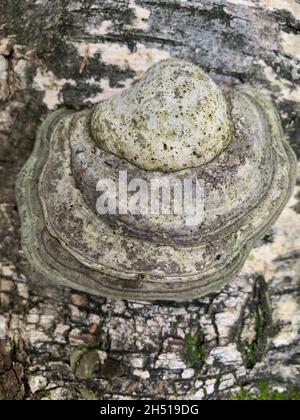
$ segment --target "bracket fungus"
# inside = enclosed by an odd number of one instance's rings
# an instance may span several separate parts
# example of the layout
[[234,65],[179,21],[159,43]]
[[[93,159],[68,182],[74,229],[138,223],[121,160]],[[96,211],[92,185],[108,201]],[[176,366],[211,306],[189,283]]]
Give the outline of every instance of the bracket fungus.
[[[79,112],[60,110],[50,115],[40,127],[33,153],[18,177],[17,193],[22,225],[23,248],[28,259],[37,270],[53,282],[97,295],[129,299],[190,300],[210,293],[236,278],[257,240],[263,237],[279,216],[291,195],[296,179],[296,162],[295,155],[286,141],[278,114],[269,100],[249,86],[240,86],[222,91],[201,68],[184,61],[174,59],[160,62],[122,94],[101,102],[92,108]],[[120,186],[120,174],[126,174],[128,200],[136,199],[137,191],[142,202],[141,190],[151,190],[154,179],[160,187],[171,184],[175,187],[159,191],[162,197],[169,196],[175,203],[175,191],[188,181],[193,185],[200,179],[203,184],[204,217],[194,217],[192,224],[187,211],[162,211],[122,211],[120,201],[113,211],[99,212],[99,180],[109,180],[111,185]],[[186,202],[195,200],[195,195],[187,195]],[[152,200],[147,196],[144,207]]]

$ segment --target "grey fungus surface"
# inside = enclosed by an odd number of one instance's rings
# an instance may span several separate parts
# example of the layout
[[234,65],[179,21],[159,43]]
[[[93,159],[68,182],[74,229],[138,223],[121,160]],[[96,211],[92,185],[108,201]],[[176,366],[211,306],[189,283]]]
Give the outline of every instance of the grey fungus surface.
[[[97,104],[93,109],[77,113],[63,110],[51,114],[43,124],[38,134],[34,152],[18,177],[17,193],[22,225],[23,248],[27,257],[34,267],[51,281],[93,294],[124,299],[161,300],[190,300],[213,292],[237,276],[256,241],[262,238],[279,216],[291,195],[296,179],[296,159],[284,136],[279,117],[271,102],[249,86],[236,87],[225,94],[199,67],[179,60],[167,60],[161,62],[148,71],[143,78],[122,94]],[[184,215],[98,215],[96,208],[97,193],[96,188],[99,178],[117,181],[119,171],[127,171],[128,181],[138,178],[150,185],[152,179],[203,180],[205,187],[205,219],[190,227]]]
[[178,60],[165,60],[152,67],[143,78],[122,94],[100,103],[96,107],[91,120],[91,132],[99,147],[108,152],[123,158],[142,169],[167,172],[181,170],[187,168],[198,167],[209,162],[222,152],[231,140],[231,125],[227,103],[222,92],[201,68],[186,62]]

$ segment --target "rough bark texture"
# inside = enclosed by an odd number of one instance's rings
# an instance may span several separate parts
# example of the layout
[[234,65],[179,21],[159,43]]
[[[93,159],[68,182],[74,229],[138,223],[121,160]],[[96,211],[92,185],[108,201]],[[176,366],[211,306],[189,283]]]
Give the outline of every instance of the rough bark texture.
[[53,288],[29,267],[22,254],[19,235],[20,225],[16,205],[14,187],[16,174],[29,156],[33,146],[37,127],[49,110],[64,106],[78,109],[122,90],[156,61],[171,56],[184,58],[204,67],[215,79],[230,84],[251,83],[274,98],[280,111],[288,137],[300,159],[300,2],[296,0],[214,0],[78,0],[2,0],[0,6],[0,355],[0,398],[23,399],[181,398],[186,399],[249,398],[251,393],[259,398],[299,398],[300,378],[300,200],[299,182],[293,198],[275,227],[253,252],[239,278],[230,286],[207,298],[183,304],[118,301],[96,298],[69,290]]

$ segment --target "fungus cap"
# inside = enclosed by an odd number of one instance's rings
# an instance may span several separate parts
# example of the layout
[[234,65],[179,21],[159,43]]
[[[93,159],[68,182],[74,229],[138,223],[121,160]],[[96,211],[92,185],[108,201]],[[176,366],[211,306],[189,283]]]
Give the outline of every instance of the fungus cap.
[[94,139],[100,148],[121,158],[145,170],[169,172],[200,166],[211,161],[225,149],[231,140],[231,124],[226,100],[221,90],[205,72],[199,67],[181,60],[167,60],[159,63],[150,69],[141,80],[137,82],[129,89],[120,95],[98,104],[95,109],[91,121],[91,131]]
[[[40,128],[33,153],[18,177],[17,195],[22,224],[22,241],[25,254],[34,267],[50,281],[97,295],[131,299],[189,300],[208,294],[231,281],[237,276],[256,241],[264,236],[281,213],[293,191],[296,179],[296,157],[285,139],[279,117],[271,102],[250,86],[234,87],[226,94],[198,67],[179,60],[167,60],[158,64],[147,72],[143,78],[122,94],[81,112],[61,110],[50,115]],[[149,188],[154,179],[164,183],[171,180],[178,182],[203,180],[204,185],[205,215],[189,224],[187,214],[117,213],[100,214],[97,208],[99,179],[106,179],[116,185],[121,171],[126,174],[128,182],[143,181],[143,185]]]

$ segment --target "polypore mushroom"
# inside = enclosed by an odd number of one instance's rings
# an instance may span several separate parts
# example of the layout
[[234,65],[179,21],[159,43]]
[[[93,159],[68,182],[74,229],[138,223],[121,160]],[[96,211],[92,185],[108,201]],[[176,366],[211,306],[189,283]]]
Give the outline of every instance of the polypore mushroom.
[[[225,93],[199,67],[180,60],[167,60],[159,63],[149,70],[142,79],[120,95],[99,103],[94,108],[79,112],[60,110],[49,116],[40,129],[33,154],[21,172],[18,181],[17,192],[22,224],[23,248],[28,259],[36,269],[50,280],[76,289],[103,296],[131,299],[189,300],[213,292],[236,277],[257,240],[263,237],[279,216],[291,195],[296,180],[296,159],[284,136],[277,112],[268,100],[249,86],[239,86]],[[135,197],[129,187],[128,199],[120,201],[121,190],[116,187],[116,197],[105,196],[117,203],[115,211],[99,212],[99,182],[105,179],[107,185],[124,186],[124,182],[140,189],[139,198],[143,201],[141,190],[151,192],[154,179],[160,186],[167,186],[163,193],[170,193],[171,202],[175,202],[176,188],[182,193],[181,186],[196,185],[200,179],[203,186],[204,216],[183,211],[159,212],[146,209],[152,198],[147,196],[138,212],[123,209]],[[184,203],[188,206],[195,202],[195,196],[187,194]]]

